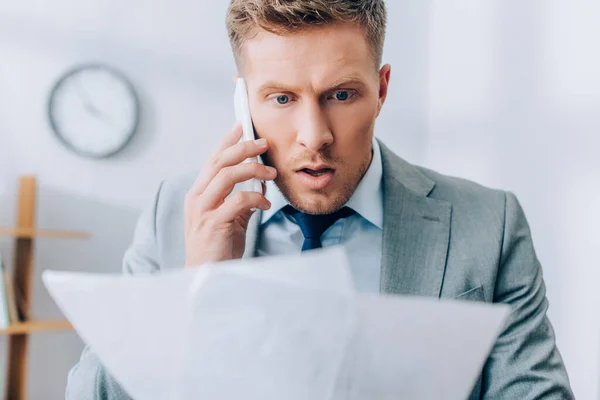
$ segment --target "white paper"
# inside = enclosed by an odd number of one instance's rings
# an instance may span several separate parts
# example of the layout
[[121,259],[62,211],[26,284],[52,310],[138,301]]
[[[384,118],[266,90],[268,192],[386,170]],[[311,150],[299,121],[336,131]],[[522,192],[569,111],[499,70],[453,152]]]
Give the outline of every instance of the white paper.
[[492,306],[479,303],[451,301],[440,301],[430,298],[364,295],[357,298],[358,322],[337,384],[335,400],[394,399],[467,399],[478,377],[489,352],[508,315],[508,306]]
[[466,399],[508,314],[507,307],[419,298],[355,294],[346,255],[340,247],[293,256],[262,258],[228,262],[196,269],[184,269],[143,276],[103,275],[44,271],[43,280],[59,306],[83,339],[90,346],[106,368],[135,400],[174,399],[348,400],[353,399]]

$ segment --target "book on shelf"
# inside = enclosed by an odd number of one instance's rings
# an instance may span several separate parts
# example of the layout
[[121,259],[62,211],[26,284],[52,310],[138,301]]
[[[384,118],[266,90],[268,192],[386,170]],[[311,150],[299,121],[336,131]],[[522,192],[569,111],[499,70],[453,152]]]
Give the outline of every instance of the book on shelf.
[[5,268],[3,263],[1,253],[0,256],[0,329],[4,329],[9,327],[10,323],[9,309],[8,304],[8,297],[6,291],[6,275]]
[[5,291],[7,299],[7,304],[10,323],[16,323],[21,321],[22,319],[19,317],[20,313],[18,306],[18,301],[15,290],[14,283],[12,277],[5,267],[4,271],[5,275],[4,277],[5,283]]
[[3,264],[2,256],[0,253],[0,328],[5,328],[12,324],[20,322],[24,320],[24,316],[19,306],[19,297],[17,292],[11,275],[8,271],[7,266]]

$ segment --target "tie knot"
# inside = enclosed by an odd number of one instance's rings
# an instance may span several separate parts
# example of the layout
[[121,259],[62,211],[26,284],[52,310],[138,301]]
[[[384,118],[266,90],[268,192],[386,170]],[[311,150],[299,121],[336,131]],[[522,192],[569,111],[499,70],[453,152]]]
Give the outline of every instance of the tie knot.
[[312,242],[311,248],[321,247],[320,238],[325,231],[339,219],[353,215],[355,212],[347,206],[331,214],[315,215],[307,214],[299,211],[288,205],[282,210],[287,214],[291,215],[294,217],[302,232],[306,241],[303,250],[306,250],[307,242]]

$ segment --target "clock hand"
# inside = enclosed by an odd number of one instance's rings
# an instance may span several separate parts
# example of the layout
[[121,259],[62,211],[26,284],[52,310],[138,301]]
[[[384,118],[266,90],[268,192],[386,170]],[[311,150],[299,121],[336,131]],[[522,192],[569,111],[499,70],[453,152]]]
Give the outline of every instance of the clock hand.
[[81,98],[82,98],[84,105],[85,109],[93,115],[100,118],[104,120],[105,115],[96,108],[90,100],[89,96],[88,96],[86,91],[84,89],[80,79],[78,79],[77,82],[77,87]]

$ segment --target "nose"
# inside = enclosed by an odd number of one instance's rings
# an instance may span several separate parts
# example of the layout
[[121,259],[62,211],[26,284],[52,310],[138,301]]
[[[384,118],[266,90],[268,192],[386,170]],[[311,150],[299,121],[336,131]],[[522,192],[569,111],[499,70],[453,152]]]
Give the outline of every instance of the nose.
[[326,114],[318,102],[307,102],[301,116],[302,120],[299,131],[298,130],[296,141],[303,146],[310,150],[317,152],[323,148],[332,144],[334,139],[328,123],[328,119]]

